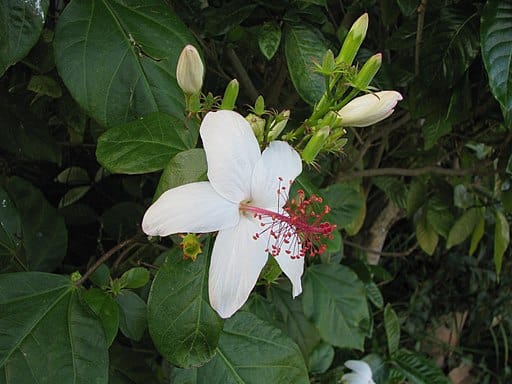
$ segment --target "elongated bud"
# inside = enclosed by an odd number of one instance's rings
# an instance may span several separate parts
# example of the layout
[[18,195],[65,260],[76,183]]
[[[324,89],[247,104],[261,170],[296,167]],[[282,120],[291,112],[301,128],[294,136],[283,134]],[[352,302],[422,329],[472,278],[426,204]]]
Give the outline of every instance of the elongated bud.
[[266,122],[264,119],[254,114],[250,114],[246,116],[246,119],[249,123],[259,143],[262,143],[264,138],[264,133]]
[[263,114],[265,111],[265,104],[263,96],[260,95],[256,100],[254,108],[254,113],[259,116],[263,115]]
[[329,135],[330,131],[330,126],[325,126],[317,131],[311,138],[304,149],[302,153],[302,159],[308,164],[312,164],[316,157],[320,152],[324,146],[325,143]]
[[225,91],[220,108],[220,109],[225,110],[233,110],[238,96],[239,90],[239,84],[237,80],[233,78],[228,84]]
[[403,99],[401,93],[394,91],[383,91],[358,97],[354,99],[341,109],[338,113],[339,117],[343,120],[341,122],[342,126],[365,127],[376,123],[388,117],[394,112],[394,108],[398,102]]
[[322,73],[326,75],[330,75],[334,73],[336,66],[333,52],[329,49],[328,49],[325,54],[323,58],[322,69]]
[[340,64],[343,63],[349,66],[352,65],[354,59],[362,43],[365,38],[368,26],[368,14],[366,13],[361,16],[354,22],[345,39],[339,54],[336,60],[336,64]]
[[176,75],[178,84],[185,94],[192,95],[197,94],[201,91],[204,74],[204,66],[197,50],[193,45],[186,45],[182,51],[179,57],[176,71]]
[[359,72],[354,82],[354,86],[358,89],[363,90],[367,89],[367,88],[377,73],[381,66],[382,60],[382,54],[378,53],[369,58],[365,63]]
[[288,121],[290,115],[290,111],[289,110],[285,110],[278,115],[277,115],[274,121],[270,127],[267,138],[269,142],[274,140],[277,139],[284,129],[285,128]]

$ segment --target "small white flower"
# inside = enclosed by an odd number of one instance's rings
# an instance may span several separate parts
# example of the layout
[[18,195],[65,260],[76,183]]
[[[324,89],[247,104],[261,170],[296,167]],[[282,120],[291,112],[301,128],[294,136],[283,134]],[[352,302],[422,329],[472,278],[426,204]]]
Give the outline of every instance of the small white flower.
[[228,318],[245,303],[271,253],[293,284],[293,296],[300,294],[305,252],[298,233],[312,231],[314,236],[327,232],[325,224],[313,226],[301,221],[301,217],[293,217],[294,212],[284,207],[291,183],[303,171],[300,155],[286,142],[274,141],[261,153],[255,136],[248,122],[236,112],[223,110],[208,113],[201,124],[200,132],[208,164],[208,182],[199,182],[188,184],[166,191],[146,212],[142,224],[143,231],[149,235],[167,236],[171,234],[188,232],[201,233],[219,231],[212,252],[209,274],[209,296],[212,307],[224,318]]
[[343,126],[364,127],[374,124],[386,118],[392,114],[397,103],[404,98],[402,96],[399,92],[393,91],[381,91],[376,93],[368,94],[355,98],[342,108],[338,113],[342,120],[341,123]]
[[361,360],[349,360],[344,363],[345,366],[353,371],[352,373],[344,374],[342,377],[342,383],[347,384],[375,384],[372,377],[372,372],[368,364]]

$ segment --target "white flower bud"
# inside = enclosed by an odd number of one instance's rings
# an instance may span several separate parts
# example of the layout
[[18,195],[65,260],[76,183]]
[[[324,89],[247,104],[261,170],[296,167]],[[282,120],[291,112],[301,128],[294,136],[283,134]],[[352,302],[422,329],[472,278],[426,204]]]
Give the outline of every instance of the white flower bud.
[[396,91],[383,91],[375,93],[363,95],[352,100],[337,113],[342,120],[341,122],[342,126],[365,127],[376,123],[388,117],[394,112],[394,108],[398,102],[403,99],[402,95]]
[[178,84],[185,94],[197,94],[201,91],[204,74],[204,67],[197,49],[191,45],[186,45],[180,54],[177,65],[176,74]]

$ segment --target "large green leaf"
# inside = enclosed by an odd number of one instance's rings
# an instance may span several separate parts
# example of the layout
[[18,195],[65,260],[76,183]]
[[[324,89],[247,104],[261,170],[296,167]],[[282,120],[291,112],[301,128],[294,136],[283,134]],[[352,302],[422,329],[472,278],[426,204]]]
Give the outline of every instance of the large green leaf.
[[429,82],[436,81],[443,82],[443,87],[452,87],[469,67],[479,52],[478,17],[477,13],[470,7],[443,7],[431,28],[429,35],[425,40],[425,45],[421,52],[422,73]]
[[54,207],[50,205],[41,192],[24,179],[13,177],[7,181],[5,187],[16,207],[21,221],[21,237],[16,239],[21,242],[21,247],[16,256],[17,261],[24,265],[23,269],[38,271],[52,271],[58,266],[66,254],[67,246],[67,231],[63,219]]
[[44,24],[48,7],[48,0],[28,0],[24,1],[14,0],[4,0],[0,2],[0,75],[1,77],[7,68],[26,56],[26,55],[38,39]]
[[103,125],[112,126],[126,122],[155,111],[160,111],[179,116],[183,111],[183,95],[176,82],[175,71],[178,57],[185,44],[192,42],[193,38],[184,25],[162,0],[74,0],[69,3],[60,17],[57,24],[54,43],[56,64],[60,75],[72,95],[85,110]]
[[[435,364],[432,359],[428,359],[418,353],[414,353],[406,350],[398,350],[393,356],[391,363],[395,370],[391,372],[390,378],[396,378],[407,379],[407,382],[414,384],[449,384],[451,382]],[[397,380],[396,382],[401,382],[401,380]],[[395,382],[392,379],[391,382]]]
[[164,357],[176,366],[187,367],[202,365],[212,358],[215,353],[223,323],[208,303],[208,260],[205,253],[199,254],[196,260],[184,259],[180,251],[169,255],[167,261],[159,270],[153,282],[148,301],[148,314],[149,330],[156,347]]
[[480,33],[482,56],[485,67],[489,77],[489,83],[493,94],[500,104],[505,117],[510,118],[512,111],[512,0],[489,0],[484,8],[481,19]]
[[34,383],[85,384],[99,384],[108,382],[108,361],[107,346],[103,329],[101,323],[89,309],[81,303],[77,290],[67,277],[35,272],[26,272],[0,275],[0,350],[0,383],[5,384]]
[[97,315],[101,322],[105,333],[107,344],[109,346],[111,345],[118,332],[119,324],[119,309],[118,305],[110,295],[104,291],[98,288],[92,288],[82,293],[82,297],[89,306],[93,312]]
[[448,235],[446,247],[448,249],[455,245],[459,244],[466,240],[472,233],[479,220],[483,214],[482,208],[471,208],[466,211],[463,214],[454,224]]
[[177,187],[181,185],[199,181],[207,181],[207,165],[205,153],[203,149],[195,148],[181,152],[171,159],[165,167],[160,178],[160,180],[155,193],[154,199],[156,199],[163,193],[169,189]]
[[338,228],[342,228],[349,227],[358,220],[362,211],[366,209],[365,204],[365,196],[361,192],[359,185],[355,185],[338,183],[323,189],[321,194],[331,209],[331,219],[332,223],[337,225]]
[[176,118],[162,113],[156,112],[137,120],[123,124],[110,129],[100,136],[96,152],[97,159],[105,168],[112,172],[119,173],[135,174],[151,172],[163,169],[172,157],[180,152],[194,147],[197,139],[197,127],[191,123],[187,124]]
[[307,269],[304,278],[303,306],[305,314],[310,318],[317,327],[323,339],[333,345],[344,348],[355,348],[362,351],[365,337],[368,333],[370,319],[364,284],[351,269],[342,265],[329,265],[323,264],[313,266]]
[[429,255],[433,254],[437,246],[439,239],[439,235],[431,225],[428,220],[428,217],[425,211],[421,217],[416,224],[415,230],[418,243],[423,251]]
[[219,343],[215,357],[207,364],[200,368],[192,370],[177,370],[173,373],[172,382],[178,384],[243,384],[284,383],[305,384],[309,382],[306,366],[299,349],[296,344],[292,341],[279,330],[248,312],[241,311],[226,322]]
[[291,289],[289,282],[278,286],[273,286],[269,291],[269,297],[272,302],[280,313],[283,321],[286,334],[296,342],[305,358],[309,356],[313,349],[320,341],[320,336],[314,325],[306,318],[302,305],[301,297],[292,298]]
[[297,91],[304,101],[312,105],[320,99],[325,91],[325,80],[321,74],[315,72],[315,63],[322,63],[323,57],[327,49],[326,43],[319,31],[312,27],[302,26],[293,26],[285,29],[285,54],[291,79]]
[[119,307],[119,328],[125,336],[133,340],[139,341],[142,337],[147,327],[147,306],[144,300],[143,300],[135,293],[129,290],[122,290],[121,293],[114,298]]

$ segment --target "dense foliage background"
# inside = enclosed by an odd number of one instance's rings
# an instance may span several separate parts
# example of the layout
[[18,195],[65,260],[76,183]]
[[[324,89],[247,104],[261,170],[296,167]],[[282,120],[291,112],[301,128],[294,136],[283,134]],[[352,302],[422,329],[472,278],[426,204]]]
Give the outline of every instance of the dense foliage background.
[[[512,217],[512,0],[465,1],[435,0],[259,0],[255,1],[71,0],[0,0],[0,125],[1,129],[0,284],[0,383],[339,383],[346,360],[364,358],[371,365],[376,383],[505,383],[511,381],[512,287],[509,221]],[[209,308],[205,286],[211,237],[202,236],[203,252],[195,261],[183,258],[178,235],[165,239],[148,238],[140,231],[141,216],[154,198],[169,188],[205,178],[206,164],[197,135],[197,123],[184,114],[184,97],[175,80],[176,61],[184,45],[190,42],[200,49],[206,65],[205,100],[214,106],[233,77],[241,83],[237,110],[245,114],[262,94],[267,110],[291,109],[290,131],[308,117],[325,90],[325,82],[313,63],[321,63],[327,48],[337,53],[351,24],[366,11],[371,25],[354,65],[361,66],[370,55],[382,51],[383,65],[373,84],[378,89],[396,89],[405,96],[392,117],[372,127],[348,129],[342,155],[323,155],[303,172],[296,184],[325,198],[333,210],[331,220],[340,230],[323,256],[308,261],[302,295],[292,301],[289,284],[269,267],[243,310],[224,322]]]

